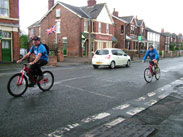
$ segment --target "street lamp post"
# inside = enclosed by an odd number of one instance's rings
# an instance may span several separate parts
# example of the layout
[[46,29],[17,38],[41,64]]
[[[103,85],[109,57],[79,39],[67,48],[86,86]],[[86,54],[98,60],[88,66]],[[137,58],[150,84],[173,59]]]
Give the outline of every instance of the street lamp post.
[[91,26],[92,28],[91,23],[91,13],[97,10],[98,9],[92,9],[94,10],[90,11],[88,16],[89,18],[89,33],[88,37],[89,43],[89,52],[88,59],[88,63],[91,64],[92,54],[91,41]]

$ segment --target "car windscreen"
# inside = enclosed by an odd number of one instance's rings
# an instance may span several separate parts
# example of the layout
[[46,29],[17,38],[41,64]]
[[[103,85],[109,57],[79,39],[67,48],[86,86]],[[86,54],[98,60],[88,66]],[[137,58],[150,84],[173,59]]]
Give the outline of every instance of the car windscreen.
[[95,54],[98,55],[108,55],[109,53],[109,51],[107,50],[97,50]]

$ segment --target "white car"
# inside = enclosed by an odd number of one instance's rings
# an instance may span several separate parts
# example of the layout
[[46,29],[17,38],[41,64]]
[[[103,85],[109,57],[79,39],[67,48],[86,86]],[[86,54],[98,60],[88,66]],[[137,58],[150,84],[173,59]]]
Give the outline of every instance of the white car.
[[96,51],[92,59],[92,64],[95,69],[96,69],[100,66],[108,66],[112,69],[113,69],[117,66],[122,66],[124,65],[128,67],[131,65],[131,60],[130,56],[128,56],[125,52],[120,49],[114,48],[104,48],[106,49],[98,50]]
[[23,55],[24,57],[27,53],[27,49],[23,48],[20,48],[20,59],[23,58]]

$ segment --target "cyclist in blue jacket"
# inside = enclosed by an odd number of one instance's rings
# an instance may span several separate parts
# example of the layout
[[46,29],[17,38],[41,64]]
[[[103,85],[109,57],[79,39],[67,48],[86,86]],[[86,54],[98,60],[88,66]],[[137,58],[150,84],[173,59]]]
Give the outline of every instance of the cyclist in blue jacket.
[[150,64],[154,65],[154,63],[157,67],[158,66],[159,56],[157,50],[154,48],[153,48],[152,44],[149,48],[149,51],[148,49],[142,61],[144,63],[148,56],[149,56],[150,60]]

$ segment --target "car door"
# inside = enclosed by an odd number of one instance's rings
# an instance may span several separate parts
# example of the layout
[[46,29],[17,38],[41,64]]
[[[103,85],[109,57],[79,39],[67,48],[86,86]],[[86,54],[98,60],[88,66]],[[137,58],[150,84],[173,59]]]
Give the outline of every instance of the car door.
[[123,54],[122,58],[123,62],[122,60],[124,66],[125,65],[126,65],[128,61],[128,57],[126,53],[125,52],[121,50],[122,54]]
[[112,53],[112,60],[114,60],[116,65],[119,65],[119,59],[117,50],[113,50],[111,51]]
[[122,51],[121,50],[117,50],[118,56],[118,63],[119,65],[123,65],[124,63],[123,56],[124,56]]

